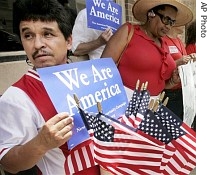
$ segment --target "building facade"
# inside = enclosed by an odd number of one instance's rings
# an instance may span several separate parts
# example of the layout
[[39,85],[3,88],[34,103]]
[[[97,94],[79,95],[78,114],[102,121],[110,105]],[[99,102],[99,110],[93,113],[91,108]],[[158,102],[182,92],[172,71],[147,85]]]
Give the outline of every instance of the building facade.
[[[12,13],[13,2],[15,2],[15,0],[0,0],[0,29],[2,29],[2,28],[8,31],[9,32],[13,32],[12,25],[13,20]],[[133,18],[132,11],[132,7],[134,3],[137,0],[115,0],[115,2],[121,5],[123,9],[123,22],[127,21],[132,22],[138,22]],[[69,0],[69,7],[77,11],[77,12],[83,8],[85,7],[85,0]],[[194,16],[194,20],[196,17],[196,0],[179,0],[183,3],[190,7],[190,9],[192,9]]]
[[[19,79],[22,75],[28,68],[27,64],[25,62],[26,56],[24,51],[14,52],[2,52],[0,51],[0,84],[0,95],[14,82]],[[0,0],[0,30],[4,30],[13,33],[13,13],[12,15],[13,4],[16,0]],[[137,0],[115,0],[115,2],[121,5],[123,14],[122,15],[122,19],[123,23],[127,21],[135,23],[137,23],[137,21],[133,18],[132,11],[132,7],[134,3]],[[85,0],[68,0],[69,4],[69,7],[77,12],[78,12],[85,7]],[[180,1],[189,6],[192,10],[194,15],[194,20],[196,17],[196,0],[180,0]],[[185,40],[185,31],[184,33],[183,40]],[[1,37],[0,40],[1,42]]]

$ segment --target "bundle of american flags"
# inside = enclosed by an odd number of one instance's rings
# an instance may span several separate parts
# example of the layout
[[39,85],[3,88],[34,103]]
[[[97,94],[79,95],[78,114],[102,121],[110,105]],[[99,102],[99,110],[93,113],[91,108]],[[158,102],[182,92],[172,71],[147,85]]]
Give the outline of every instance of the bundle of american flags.
[[87,112],[80,108],[79,101],[76,100],[80,114],[90,135],[92,142],[94,151],[91,153],[94,158],[95,164],[99,164],[103,168],[115,175],[169,175],[175,174],[182,175],[188,175],[196,167],[196,136],[195,132],[170,110],[166,106],[168,98],[163,101],[164,94],[161,94],[157,100],[150,100],[150,94],[147,89],[147,83],[142,84],[142,86],[139,90],[139,82],[138,82],[124,115],[119,118],[118,120],[104,114],[99,103],[98,109],[99,113],[97,114]]

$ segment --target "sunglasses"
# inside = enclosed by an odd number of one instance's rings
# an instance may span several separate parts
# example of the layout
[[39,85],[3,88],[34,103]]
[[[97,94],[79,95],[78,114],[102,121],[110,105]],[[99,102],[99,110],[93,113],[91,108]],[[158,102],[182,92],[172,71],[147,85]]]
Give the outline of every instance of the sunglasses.
[[176,20],[172,20],[169,16],[165,16],[157,12],[153,12],[159,16],[163,24],[167,25],[174,26],[176,22]]

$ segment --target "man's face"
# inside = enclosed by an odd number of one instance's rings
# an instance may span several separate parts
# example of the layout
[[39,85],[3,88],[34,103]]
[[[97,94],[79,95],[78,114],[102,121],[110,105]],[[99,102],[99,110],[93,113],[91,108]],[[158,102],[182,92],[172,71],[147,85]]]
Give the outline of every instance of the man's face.
[[57,22],[52,22],[30,21],[21,21],[20,26],[20,34],[22,43],[27,56],[35,68],[39,68],[52,66],[56,65],[65,64],[67,60],[67,52],[71,47],[72,40],[71,39],[71,35],[68,40],[65,39],[63,35],[58,26]]

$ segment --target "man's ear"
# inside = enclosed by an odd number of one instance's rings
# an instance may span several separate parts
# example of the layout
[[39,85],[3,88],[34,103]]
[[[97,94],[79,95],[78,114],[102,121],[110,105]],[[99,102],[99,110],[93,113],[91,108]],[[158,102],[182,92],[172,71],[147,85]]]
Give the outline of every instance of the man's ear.
[[72,36],[70,35],[67,40],[67,50],[70,50],[72,46]]
[[153,10],[152,10],[148,12],[147,15],[149,17],[155,17],[155,14]]

